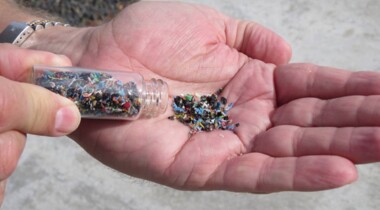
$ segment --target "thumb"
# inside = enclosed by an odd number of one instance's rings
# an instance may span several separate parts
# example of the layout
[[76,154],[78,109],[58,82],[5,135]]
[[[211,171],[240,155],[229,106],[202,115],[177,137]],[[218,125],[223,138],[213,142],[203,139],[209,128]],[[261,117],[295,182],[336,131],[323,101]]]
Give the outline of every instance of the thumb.
[[0,76],[0,133],[9,130],[17,130],[26,133],[41,135],[56,136],[65,135],[74,131],[78,127],[80,120],[80,114],[75,104],[70,100],[49,91],[43,88],[29,84],[15,82]]
[[67,134],[75,130],[79,124],[80,116],[78,109],[72,101],[42,88],[33,85],[20,83],[13,81],[27,81],[31,73],[32,66],[35,64],[54,65],[59,66],[71,65],[70,61],[67,57],[58,55],[48,52],[30,50],[19,48],[9,44],[0,44],[0,133],[9,130],[17,130],[26,133],[41,135],[57,136]]

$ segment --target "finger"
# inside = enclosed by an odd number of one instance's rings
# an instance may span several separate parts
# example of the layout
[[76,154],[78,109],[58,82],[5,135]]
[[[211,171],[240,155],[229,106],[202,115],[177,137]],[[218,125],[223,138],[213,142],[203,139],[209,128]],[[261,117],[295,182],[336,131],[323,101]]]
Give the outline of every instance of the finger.
[[274,73],[274,77],[277,93],[277,100],[279,104],[283,104],[295,99],[307,97],[314,97],[324,99],[328,99],[352,95],[376,95],[380,93],[380,74],[376,72],[354,72],[327,67],[323,67],[310,64],[290,64],[277,67]]
[[334,155],[346,158],[357,164],[376,162],[380,161],[380,127],[366,127],[352,128],[354,127],[340,128],[327,127],[321,128],[302,128],[295,126],[278,126],[266,132],[255,139],[253,151],[256,152],[261,152],[276,157],[296,157],[314,155]]
[[25,145],[25,140],[26,138],[25,134],[21,133],[17,131],[9,131],[0,134],[0,181],[2,181],[8,178],[15,169],[17,165],[19,159],[23,150]]
[[9,130],[17,130],[26,133],[31,133],[39,135],[47,135],[54,136],[65,135],[73,131],[78,127],[80,120],[80,114],[75,104],[70,100],[37,86],[11,81],[0,76],[0,133]]
[[288,63],[292,55],[292,51],[290,46],[285,40],[275,33],[257,23],[245,21],[236,20],[232,19],[228,19],[226,24],[226,28],[227,44],[232,47],[254,59],[262,60],[267,63],[272,63],[277,65],[284,64]]
[[327,100],[323,100],[315,98],[308,98],[298,99],[285,104],[276,110],[272,118],[272,123],[275,125],[293,125],[305,127],[313,126],[336,127],[346,127],[369,126],[380,126],[380,110],[377,108],[380,107],[380,96],[348,96]]
[[282,191],[313,191],[330,189],[339,187],[351,183],[357,179],[357,172],[355,167],[349,160],[335,156],[311,156],[295,158],[296,157],[282,158],[274,158],[258,153],[250,153],[230,160],[218,168],[212,176],[208,185],[213,188],[235,191],[253,192],[266,193]]
[[0,75],[12,80],[24,82],[28,80],[31,74],[32,66],[36,64],[40,64],[56,66],[71,66],[71,61],[67,57],[62,55],[58,55],[48,52],[38,51],[19,48],[10,44],[0,44]]
[[3,203],[5,192],[6,184],[6,180],[2,181],[0,181],[0,209]]

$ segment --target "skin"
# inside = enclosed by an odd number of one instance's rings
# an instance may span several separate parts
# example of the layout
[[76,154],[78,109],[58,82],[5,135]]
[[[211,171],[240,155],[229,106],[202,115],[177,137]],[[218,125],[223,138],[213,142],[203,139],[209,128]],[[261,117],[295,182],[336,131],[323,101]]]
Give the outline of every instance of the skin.
[[285,64],[290,60],[291,50],[288,44],[276,34],[255,23],[232,19],[206,7],[188,4],[168,2],[140,2],[130,6],[109,23],[93,28],[64,28],[48,29],[31,37],[23,46],[67,55],[76,66],[140,72],[146,79],[155,78],[163,79],[169,84],[171,97],[183,93],[212,93],[223,86],[222,96],[235,103],[229,117],[242,125],[234,131],[216,131],[189,136],[189,128],[177,122],[166,119],[173,113],[170,108],[158,118],[127,121],[82,120],[81,125],[70,136],[88,152],[103,163],[121,172],[183,190],[224,190],[257,193],[266,193],[282,191],[311,191],[331,189],[351,183],[357,179],[355,164],[377,162],[380,158],[379,120],[376,116],[380,114],[375,108],[379,100],[380,89],[376,86],[380,81],[380,74],[373,72],[353,72],[306,64]]
[[0,145],[0,205],[3,200],[6,180],[14,170],[25,145],[26,135],[28,133],[41,135],[58,136],[66,135],[72,132],[78,127],[80,120],[80,114],[74,103],[69,100],[52,93],[42,88],[33,85],[20,82],[21,81],[26,81],[29,76],[33,64],[38,63],[43,63],[47,65],[71,65],[70,60],[65,56],[56,55],[52,53],[21,49],[9,44],[0,44]]

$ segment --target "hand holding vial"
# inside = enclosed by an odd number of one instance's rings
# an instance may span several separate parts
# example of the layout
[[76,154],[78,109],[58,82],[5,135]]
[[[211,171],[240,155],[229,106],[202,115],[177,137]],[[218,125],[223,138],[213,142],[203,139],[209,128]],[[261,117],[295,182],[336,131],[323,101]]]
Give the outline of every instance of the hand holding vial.
[[[291,48],[281,37],[257,23],[233,19],[207,7],[173,2],[139,2],[128,7],[109,23],[97,27],[83,28],[60,28],[42,31],[26,41],[24,47],[67,55],[75,66],[94,69],[113,69],[140,74],[144,80],[159,79],[166,82],[170,90],[168,105],[173,103],[173,97],[183,94],[211,94],[223,87],[220,96],[233,103],[234,107],[229,112],[229,118],[240,125],[233,130],[216,130],[189,135],[190,128],[167,118],[177,114],[170,108],[155,118],[128,121],[83,119],[79,127],[70,136],[88,152],[103,163],[121,172],[179,189],[194,190],[224,190],[257,193],[266,193],[282,191],[312,191],[336,188],[354,182],[357,177],[356,164],[379,162],[380,143],[379,132],[380,124],[379,111],[370,107],[376,107],[380,97],[380,74],[375,72],[353,72],[308,64],[287,64],[291,57]],[[62,135],[74,130],[79,122],[79,113],[66,121],[70,127],[61,132],[54,130],[55,111],[60,105],[41,102],[45,111],[31,119],[38,119],[38,123],[21,122],[23,117],[16,117],[10,125],[11,135],[23,144],[26,132],[48,135]],[[99,101],[91,86],[86,86],[80,104],[92,110],[108,110],[107,102],[117,109],[111,111],[128,113],[132,103],[139,104],[132,98],[104,97],[104,93],[98,93]],[[10,87],[25,86],[10,80],[19,80],[30,65],[23,65],[18,72],[1,69],[2,83]],[[26,89],[34,94],[25,93],[24,97],[37,96],[33,91],[38,91],[38,95],[50,102],[58,101],[62,98],[37,86],[28,85]],[[20,116],[27,118],[34,113],[24,112],[25,100],[3,91],[13,101],[7,110],[21,110]],[[69,94],[72,99],[77,97],[75,89],[60,89],[57,75],[49,76],[57,82],[50,83],[42,80],[42,86]],[[0,49],[21,52],[25,51],[6,46]],[[73,102],[65,100],[66,105],[75,106]],[[79,76],[73,83],[82,82]],[[92,77],[84,77],[88,80],[97,80]],[[42,61],[38,64],[53,65]],[[22,149],[17,150],[17,158]],[[60,65],[69,65],[68,61]]]
[[61,65],[66,66],[72,64],[66,56],[56,55],[52,53],[23,49],[7,44],[0,44],[0,189],[0,204],[1,202],[6,180],[14,170],[24,147],[27,133],[34,134],[52,136],[63,136],[72,132],[78,127],[80,120],[79,112],[75,105],[71,100],[67,99],[35,85],[27,84],[31,71],[33,65],[37,63],[48,65]]

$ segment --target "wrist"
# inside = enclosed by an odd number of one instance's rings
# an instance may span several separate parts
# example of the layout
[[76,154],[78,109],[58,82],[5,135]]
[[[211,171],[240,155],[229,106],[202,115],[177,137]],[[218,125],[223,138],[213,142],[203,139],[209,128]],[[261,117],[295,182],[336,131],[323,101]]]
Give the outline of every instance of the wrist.
[[[42,30],[34,31],[20,47],[53,52],[57,54],[64,54],[71,58],[74,65],[77,65],[80,59],[87,47],[93,30],[92,28],[85,28],[63,27],[57,26],[59,27],[48,27]],[[22,8],[13,1],[9,0],[0,0],[0,33],[12,22],[23,22],[27,23],[36,20],[42,20],[46,19],[54,21],[56,19],[39,13],[37,17],[32,11],[28,11],[27,8]]]
[[17,4],[12,1],[2,0],[0,0],[0,17],[1,15],[0,22],[0,32],[4,30],[10,23],[14,21],[19,22],[29,22],[33,20],[40,19],[42,18],[38,18],[38,17],[25,12],[23,10],[19,8]]
[[94,28],[90,27],[83,28],[69,27],[50,27],[43,30],[37,31],[32,34],[20,47],[37,50],[48,51],[57,54],[62,54],[68,56],[71,60],[74,65],[78,65],[81,59],[88,47],[89,42],[91,38]]

